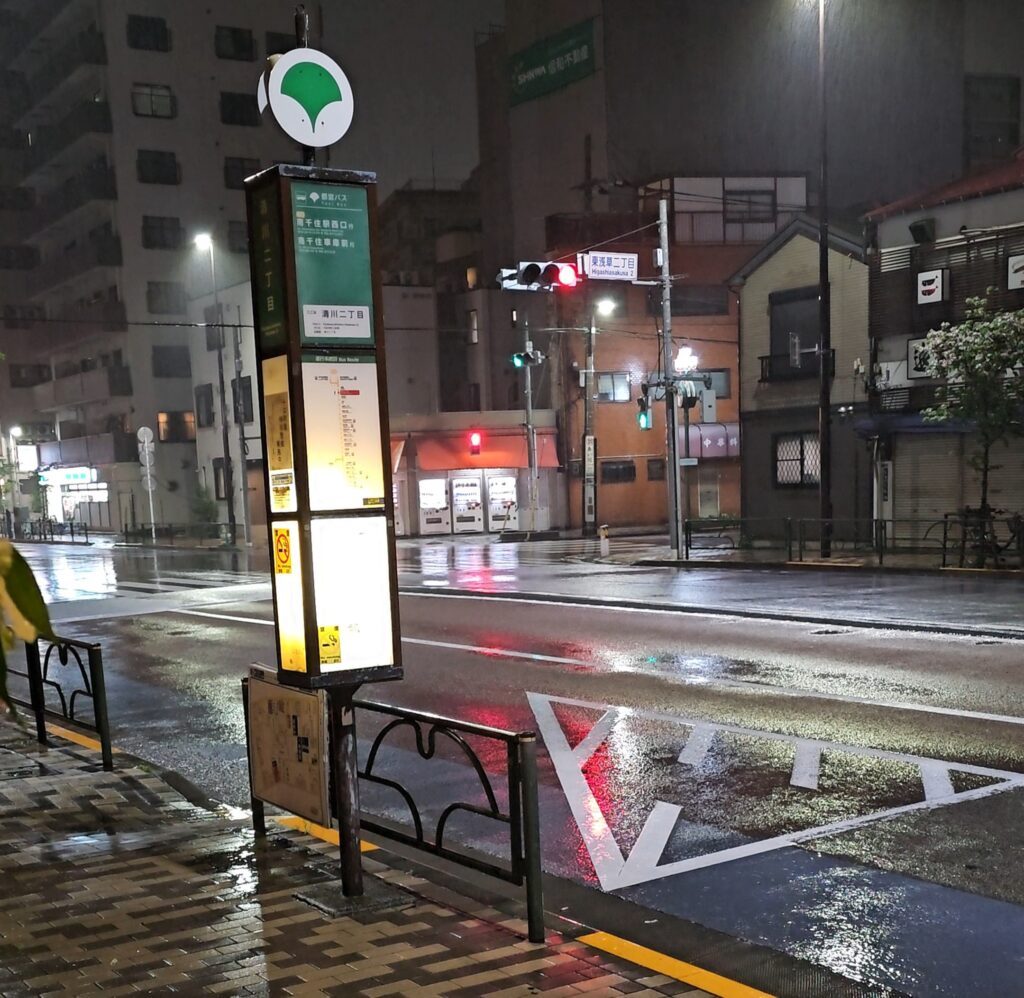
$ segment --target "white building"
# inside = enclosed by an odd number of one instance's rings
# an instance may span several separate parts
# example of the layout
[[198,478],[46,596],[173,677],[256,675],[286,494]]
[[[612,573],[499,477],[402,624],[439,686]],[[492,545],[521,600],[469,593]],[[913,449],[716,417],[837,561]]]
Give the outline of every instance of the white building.
[[242,179],[277,159],[294,157],[293,146],[258,114],[254,88],[266,54],[293,46],[291,8],[261,0],[224,7],[186,0],[173,6],[149,0],[65,0],[29,5],[19,0],[0,0],[0,50],[5,70],[0,107],[0,244],[0,305],[3,311],[0,423],[21,425],[38,444],[41,467],[53,470],[47,514],[114,530],[150,520],[141,484],[135,434],[146,425],[156,434],[154,516],[157,523],[186,523],[202,473],[197,473],[193,381],[208,383],[205,355],[194,373],[189,300],[209,291],[208,261],[192,247],[195,233],[209,232],[218,248],[218,283],[227,289],[248,275]]

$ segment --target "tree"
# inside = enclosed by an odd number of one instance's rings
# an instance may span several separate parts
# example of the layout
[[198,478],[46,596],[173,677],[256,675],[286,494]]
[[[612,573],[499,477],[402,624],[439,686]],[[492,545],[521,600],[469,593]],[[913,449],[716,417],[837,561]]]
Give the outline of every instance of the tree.
[[980,518],[986,522],[990,516],[988,498],[992,448],[996,443],[1008,441],[1011,435],[1024,435],[1024,311],[998,312],[991,309],[986,298],[967,298],[965,320],[955,325],[945,323],[927,335],[925,346],[929,373],[942,381],[937,390],[937,403],[923,412],[924,419],[936,422],[959,421],[972,424],[977,440],[977,448],[968,461],[981,477]]

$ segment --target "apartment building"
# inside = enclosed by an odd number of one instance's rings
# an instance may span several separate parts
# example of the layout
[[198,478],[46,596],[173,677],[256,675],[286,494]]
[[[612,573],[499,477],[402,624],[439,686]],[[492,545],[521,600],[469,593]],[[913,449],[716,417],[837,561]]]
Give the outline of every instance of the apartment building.
[[173,5],[144,0],[49,0],[31,5],[11,0],[0,4],[0,55],[5,66],[0,95],[0,306],[2,310],[0,424],[18,424],[37,447],[44,480],[43,509],[58,520],[86,520],[93,528],[116,530],[150,521],[146,494],[141,486],[136,433],[146,426],[155,437],[154,518],[159,523],[187,522],[197,486],[195,397],[190,346],[204,331],[191,328],[190,302],[211,292],[208,255],[194,249],[193,236],[204,231],[214,240],[218,286],[228,288],[248,276],[242,179],[272,161],[295,155],[288,141],[258,114],[254,85],[266,54],[294,46],[290,11],[263,0],[223,9],[189,0]]

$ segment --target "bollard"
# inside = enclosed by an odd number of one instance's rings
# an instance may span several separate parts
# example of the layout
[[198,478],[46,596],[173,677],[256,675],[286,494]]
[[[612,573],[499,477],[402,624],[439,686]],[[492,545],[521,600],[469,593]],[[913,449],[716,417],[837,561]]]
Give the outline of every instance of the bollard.
[[609,528],[607,524],[599,525],[598,531],[600,550],[600,556],[605,557],[610,556],[610,549]]

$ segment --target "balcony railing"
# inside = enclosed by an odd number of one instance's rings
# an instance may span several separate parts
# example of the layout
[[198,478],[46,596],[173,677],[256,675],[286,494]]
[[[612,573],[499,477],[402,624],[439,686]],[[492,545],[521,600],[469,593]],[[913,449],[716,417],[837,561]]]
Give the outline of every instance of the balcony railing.
[[31,148],[26,169],[30,172],[44,165],[83,136],[90,133],[109,134],[112,130],[112,124],[109,104],[101,101],[86,101],[76,106],[59,122],[41,129]]
[[934,405],[937,400],[937,387],[933,385],[919,385],[883,389],[872,394],[869,399],[869,411],[875,415],[902,412],[916,412]]
[[100,465],[121,462],[138,462],[137,443],[133,434],[122,431],[104,433],[76,437],[39,444],[40,462],[43,466],[54,465]]
[[99,200],[114,200],[118,197],[114,170],[105,164],[92,167],[68,181],[61,187],[39,197],[39,203],[36,211],[31,213],[28,229],[29,233],[38,232],[90,201]]
[[95,267],[118,266],[122,265],[122,252],[120,239],[114,234],[96,239],[90,239],[55,258],[50,258],[41,262],[28,283],[30,295],[37,295]]
[[33,105],[39,103],[58,85],[82,65],[104,65],[108,62],[103,34],[94,28],[80,33],[56,51],[43,67],[28,79],[29,97]]
[[100,367],[87,371],[83,371],[36,386],[32,392],[33,403],[37,411],[44,412],[72,406],[84,405],[113,397],[126,397],[132,394],[131,368],[123,366]]
[[[792,364],[791,355],[785,354],[764,355],[759,357],[761,368],[760,382],[776,382],[809,379],[818,377],[820,369],[819,355],[810,353],[802,355],[799,366]],[[835,352],[833,348],[830,352],[830,376],[835,377]]]

